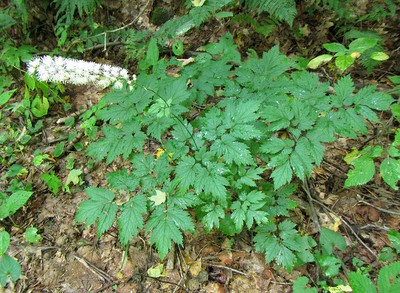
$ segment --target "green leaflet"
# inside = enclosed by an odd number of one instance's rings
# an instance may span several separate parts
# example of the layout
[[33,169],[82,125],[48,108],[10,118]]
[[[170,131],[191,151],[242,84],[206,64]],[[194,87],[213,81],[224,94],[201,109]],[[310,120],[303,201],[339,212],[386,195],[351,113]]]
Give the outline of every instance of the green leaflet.
[[356,271],[358,272],[351,272],[349,275],[349,280],[351,287],[354,291],[355,292],[375,293],[377,292],[375,287],[371,280],[365,275],[360,271]]
[[232,203],[231,208],[233,211],[231,217],[235,225],[236,230],[240,231],[245,223],[249,231],[254,223],[260,224],[268,221],[267,216],[268,216],[267,211],[263,210],[264,202],[266,195],[259,191],[254,190],[249,193],[240,195],[238,200]]
[[399,278],[400,270],[400,261],[399,261],[392,263],[383,267],[380,271],[378,275],[378,287],[381,293],[382,292],[396,292],[400,290],[400,276]]
[[146,138],[147,138],[145,134],[141,131],[140,125],[136,121],[131,121],[131,122],[124,124],[122,128],[119,128],[115,126],[106,126],[102,128],[104,134],[104,138],[92,143],[89,147],[87,151],[88,155],[96,158],[96,161],[99,161],[106,157],[106,164],[110,164],[117,156],[122,155],[126,160],[133,150],[142,148]]
[[176,207],[170,207],[166,209],[163,205],[159,205],[154,211],[148,220],[146,230],[152,232],[150,240],[151,244],[155,244],[161,259],[163,260],[172,246],[172,241],[177,244],[182,245],[183,243],[182,231],[194,232],[194,225],[188,213],[185,211]]
[[120,240],[121,244],[124,246],[128,245],[132,237],[137,236],[138,232],[143,228],[144,223],[143,216],[147,212],[146,203],[146,197],[142,194],[136,194],[135,196],[131,197],[131,199],[121,207],[121,214],[118,219],[118,228]]
[[[298,262],[302,259],[309,261],[313,260],[312,256],[309,251],[316,243],[310,237],[304,236],[299,236],[297,231],[294,229],[295,224],[289,221],[284,221],[276,227],[271,223],[267,224],[256,229],[258,233],[254,238],[255,246],[256,250],[265,253],[265,259],[267,263],[271,262],[273,259],[279,265],[289,270],[290,271],[295,265]],[[275,234],[276,230],[280,233]]]
[[111,191],[101,188],[89,187],[84,190],[89,198],[90,199],[79,203],[78,210],[75,219],[78,222],[85,222],[86,226],[93,224],[97,219],[97,236],[100,237],[104,232],[110,228],[113,223],[117,213],[118,207],[113,201],[115,195]]

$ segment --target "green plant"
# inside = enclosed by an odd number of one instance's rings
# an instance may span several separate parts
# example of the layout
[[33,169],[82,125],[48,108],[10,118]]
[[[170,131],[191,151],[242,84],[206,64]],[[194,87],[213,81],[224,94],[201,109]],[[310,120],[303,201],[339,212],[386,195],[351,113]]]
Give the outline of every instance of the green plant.
[[324,48],[329,51],[335,53],[334,55],[328,54],[324,54],[314,58],[308,63],[308,68],[313,69],[318,68],[321,64],[326,63],[330,61],[335,57],[335,64],[338,69],[342,72],[346,71],[355,61],[358,58],[366,54],[368,59],[369,58],[376,61],[385,61],[390,57],[385,53],[377,50],[377,45],[380,39],[376,38],[357,38],[349,44],[349,47],[347,48],[343,45],[339,43],[329,43],[323,44]]
[[2,33],[9,28],[15,25],[21,25],[24,32],[26,32],[28,23],[29,11],[27,5],[26,0],[11,0],[5,8],[0,8],[0,32]]
[[[23,166],[15,164],[10,166],[8,170],[1,180],[8,179],[10,183],[6,192],[0,191],[0,220],[3,221],[14,214],[24,206],[33,193],[32,189],[30,185],[26,185],[18,179],[28,171]],[[15,259],[7,254],[10,243],[10,234],[6,231],[2,229],[0,232],[0,285],[5,286],[9,279],[13,282],[19,279],[21,272],[21,266]]]
[[283,0],[285,1],[277,0],[245,0],[246,5],[253,10],[258,9],[259,14],[260,13],[265,11],[269,13],[274,17],[281,21],[286,21],[291,27],[294,19],[297,14],[296,5],[295,1],[291,0]]
[[[346,155],[345,159],[346,163],[350,164],[355,168],[348,171],[348,177],[345,182],[345,187],[360,185],[365,184],[372,179],[376,172],[375,161],[379,160],[379,173],[384,181],[386,183],[395,190],[399,190],[397,184],[400,177],[400,162],[399,164],[400,153],[399,149],[400,143],[400,128],[394,129],[388,129],[393,138],[388,140],[385,144],[381,143],[365,147],[361,150],[353,149],[353,151]],[[400,108],[398,104],[391,105],[391,110],[393,117],[399,120],[400,114]],[[367,87],[359,91],[360,96],[364,94],[366,89],[373,91],[375,87]],[[385,137],[387,130],[384,129],[380,136]],[[396,81],[396,77],[392,77],[392,81]],[[376,99],[382,101],[382,98],[375,97]],[[394,89],[394,93],[396,93],[396,86]],[[389,109],[385,107],[381,110]],[[391,124],[390,120],[388,125]]]
[[[377,284],[379,292],[398,292],[400,289],[400,277],[399,279],[400,271],[400,261],[395,262],[385,266],[380,269],[378,276]],[[366,274],[359,270],[355,272],[351,272],[349,276],[349,281],[354,293],[368,292],[371,293],[377,292],[376,288],[370,278]]]
[[[255,246],[258,251],[266,253],[266,262],[274,261],[289,270],[296,265],[315,260],[310,250],[316,244],[312,238],[300,235],[292,222],[278,218],[287,217],[296,204],[289,196],[297,189],[292,183],[295,177],[303,180],[311,175],[313,167],[321,162],[324,151],[323,143],[333,141],[339,136],[354,138],[367,132],[364,119],[376,122],[377,117],[372,110],[387,109],[393,100],[390,95],[375,92],[369,87],[355,95],[351,77],[345,77],[334,86],[336,94],[327,94],[328,84],[319,82],[317,77],[305,71],[288,73],[293,63],[275,47],[263,54],[262,58],[252,57],[242,63],[231,35],[227,34],[217,43],[205,46],[205,52],[196,57],[196,62],[182,68],[179,77],[169,77],[164,74],[166,66],[180,64],[173,57],[170,61],[156,60],[157,55],[151,57],[151,67],[139,75],[132,89],[125,87],[106,94],[102,100],[104,106],[95,113],[98,120],[103,120],[106,124],[102,127],[103,137],[89,145],[87,154],[98,161],[105,159],[107,165],[120,156],[131,164],[130,168],[108,174],[109,189],[90,187],[85,190],[89,199],[79,204],[76,220],[90,225],[97,223],[99,237],[117,221],[121,243],[126,246],[132,238],[143,230],[151,234],[151,243],[155,244],[161,258],[165,257],[173,243],[183,244],[183,233],[194,231],[194,223],[188,211],[193,210],[206,230],[218,229],[228,235],[235,235],[244,229],[255,230]],[[162,151],[160,155],[145,151],[144,147],[148,139],[155,141]],[[204,111],[191,119],[196,104],[204,105]],[[274,183],[264,183],[267,177]]]

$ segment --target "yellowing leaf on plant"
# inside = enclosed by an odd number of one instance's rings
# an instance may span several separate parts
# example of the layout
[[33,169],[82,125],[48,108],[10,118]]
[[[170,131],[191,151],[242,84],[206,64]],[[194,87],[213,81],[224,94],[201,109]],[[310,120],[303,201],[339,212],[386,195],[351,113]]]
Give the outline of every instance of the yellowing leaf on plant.
[[156,191],[156,195],[149,197],[150,200],[153,201],[155,206],[157,206],[165,202],[166,200],[166,193],[160,190],[154,190]]
[[324,64],[330,61],[333,57],[332,55],[328,54],[324,54],[319,56],[318,56],[314,58],[308,63],[307,68],[313,69],[317,69],[321,64]]
[[[165,152],[165,149],[161,148],[158,148],[155,155],[157,159],[161,157]],[[174,153],[168,153],[168,159],[171,163],[172,161],[172,157]]]
[[198,7],[204,6],[203,5],[205,2],[205,0],[193,0],[191,1],[193,5],[193,6]]
[[157,159],[160,158],[165,151],[165,149],[161,148],[157,148],[156,154],[155,155]]
[[162,263],[148,269],[147,272],[148,276],[154,278],[159,278],[165,276],[166,276],[164,266]]
[[382,52],[375,52],[371,54],[370,58],[377,61],[384,61],[389,59],[389,57],[386,53]]
[[353,161],[359,157],[359,150],[355,148],[352,148],[352,151],[345,156],[344,159],[347,164],[351,164]]

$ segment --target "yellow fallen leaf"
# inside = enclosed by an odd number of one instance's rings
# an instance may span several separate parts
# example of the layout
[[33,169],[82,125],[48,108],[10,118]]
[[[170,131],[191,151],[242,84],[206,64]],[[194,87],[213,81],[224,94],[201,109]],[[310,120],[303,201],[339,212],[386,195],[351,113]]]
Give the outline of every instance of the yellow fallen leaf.
[[191,274],[194,278],[198,276],[202,269],[202,262],[201,258],[199,258],[191,264],[189,270]]
[[166,200],[166,193],[160,190],[155,190],[156,193],[157,194],[148,198],[152,201],[153,201],[155,206],[157,206],[165,202]]
[[155,278],[159,278],[165,276],[166,276],[164,266],[162,263],[148,269],[147,271],[147,275],[150,277]]

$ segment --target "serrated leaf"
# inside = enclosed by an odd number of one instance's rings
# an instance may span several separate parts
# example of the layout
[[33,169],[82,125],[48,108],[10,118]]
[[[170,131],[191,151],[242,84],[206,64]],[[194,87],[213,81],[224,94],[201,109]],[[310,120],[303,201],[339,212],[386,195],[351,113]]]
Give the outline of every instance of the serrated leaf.
[[377,292],[375,287],[371,280],[365,275],[360,271],[356,271],[358,272],[351,272],[349,275],[349,281],[353,292],[373,293]]
[[325,254],[331,255],[333,252],[333,248],[336,247],[342,251],[347,247],[346,241],[342,235],[327,228],[323,227],[322,228],[320,234],[320,243],[322,248],[322,252]]
[[275,169],[271,174],[271,178],[273,178],[274,182],[274,186],[275,190],[286,184],[291,182],[292,178],[292,171],[289,160],[288,159],[285,163]]
[[164,259],[168,252],[171,248],[173,242],[179,245],[183,245],[183,239],[181,230],[186,231],[194,231],[194,226],[192,220],[187,212],[179,208],[175,207],[169,207],[166,211],[163,206],[158,206],[152,214],[149,219],[147,225],[147,231],[152,231],[150,240],[151,244],[155,244],[161,259]]
[[121,171],[117,171],[108,173],[106,174],[106,178],[108,182],[110,185],[110,187],[116,190],[124,190],[128,192],[132,192],[133,191],[138,187],[139,183],[139,178],[135,176],[133,175],[135,174],[128,174],[127,168],[123,168]]
[[190,157],[184,156],[177,166],[175,170],[175,173],[177,177],[180,182],[180,186],[185,190],[188,190],[191,185],[194,185],[196,174],[194,169],[194,165],[197,163],[193,157]]
[[394,101],[391,95],[387,93],[383,92],[375,92],[371,94],[364,96],[363,101],[362,103],[367,106],[373,109],[385,111],[390,109],[390,106],[393,102]]
[[273,138],[270,138],[261,145],[260,150],[261,151],[264,153],[269,154],[275,154],[279,152],[285,148],[286,146],[287,148],[287,143],[283,140],[275,137],[271,137]]
[[399,292],[400,290],[400,261],[396,261],[396,262],[389,264],[385,266],[379,271],[377,284],[380,292]]
[[398,160],[388,157],[390,158],[385,158],[382,162],[380,166],[380,172],[384,181],[391,187],[395,190],[398,190],[397,184],[400,178],[400,164]]
[[98,218],[102,217],[103,213],[103,208],[108,206],[107,204],[111,203],[115,197],[114,193],[108,190],[102,188],[92,187],[85,188],[85,192],[89,199],[82,202],[78,205],[78,209],[75,218],[76,222],[84,222],[88,226],[94,223]]
[[225,217],[225,213],[223,208],[219,205],[209,204],[211,205],[207,205],[202,208],[202,211],[206,213],[206,215],[202,218],[202,222],[205,226],[205,231],[210,232],[213,228],[217,228],[218,229],[220,225],[220,219],[224,218]]
[[214,198],[221,202],[225,202],[226,198],[225,199],[226,193],[226,188],[229,184],[228,180],[222,175],[225,171],[223,164],[215,163],[209,163],[207,169],[199,164],[196,165],[196,176],[194,186],[198,194],[203,191],[207,194],[211,194]]
[[236,230],[242,231],[240,230],[243,228],[243,224],[246,218],[247,207],[243,205],[242,204],[240,201],[235,201],[234,203],[233,201],[231,208],[233,212],[232,211],[231,217],[235,225]]
[[114,221],[118,210],[118,206],[114,203],[107,203],[107,204],[103,206],[102,211],[99,217],[98,216],[97,231],[97,237],[99,237],[106,231],[111,227]]
[[341,261],[337,258],[333,256],[329,255],[323,255],[318,258],[317,259],[318,264],[320,265],[322,270],[324,273],[324,275],[331,278],[337,276],[339,272],[339,268],[340,268],[342,264]]
[[256,185],[255,180],[258,180],[262,178],[258,175],[263,173],[263,169],[262,168],[250,167],[246,172],[246,173],[240,176],[236,183],[241,186],[243,184],[248,186],[255,187]]
[[133,121],[132,122],[123,124],[123,128],[119,128],[112,126],[106,126],[102,128],[103,134],[104,132],[104,137],[97,141],[90,144],[87,151],[88,155],[95,158],[97,162],[101,160],[107,156],[106,164],[110,164],[117,156],[122,155],[124,159],[127,159],[134,149],[138,149],[141,150],[145,141],[147,137],[141,130],[140,125]]
[[45,173],[43,175],[42,173],[41,179],[43,179],[49,187],[51,191],[52,191],[54,195],[57,195],[58,192],[60,187],[62,186],[62,183],[60,179],[56,176],[54,171],[51,171],[50,174]]
[[290,249],[284,246],[282,246],[279,248],[279,252],[275,259],[277,265],[287,269],[290,270],[294,267],[295,262],[297,261],[297,257],[296,256]]
[[368,107],[363,105],[359,105],[355,107],[355,109],[356,113],[361,115],[366,119],[372,122],[379,123],[380,123],[380,120],[375,112]]
[[348,177],[345,182],[344,187],[356,186],[357,185],[362,185],[370,181],[373,177],[375,173],[375,165],[373,159],[367,156],[363,156],[353,161],[353,163],[354,169],[349,171],[348,173]]
[[215,152],[215,154],[219,156],[223,156],[223,157],[228,164],[235,163],[239,165],[253,164],[253,159],[251,155],[247,145],[243,143],[236,141],[234,137],[225,134],[219,139],[215,141],[212,145],[210,149],[211,152]]
[[122,245],[125,246],[129,244],[130,240],[134,237],[138,235],[138,231],[143,228],[143,215],[147,213],[146,202],[146,197],[142,194],[137,194],[121,207],[121,214],[118,219],[119,238]]

